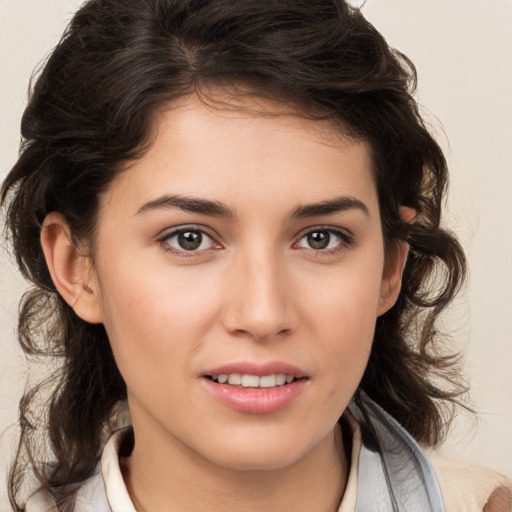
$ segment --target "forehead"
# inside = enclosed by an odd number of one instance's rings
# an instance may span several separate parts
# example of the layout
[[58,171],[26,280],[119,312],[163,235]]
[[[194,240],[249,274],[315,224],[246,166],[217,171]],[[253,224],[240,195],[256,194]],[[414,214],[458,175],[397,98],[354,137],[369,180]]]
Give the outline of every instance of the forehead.
[[210,91],[190,94],[168,105],[164,105],[153,114],[153,135],[157,137],[162,128],[169,130],[177,127],[183,135],[189,133],[189,129],[209,129],[214,124],[225,129],[232,128],[233,132],[238,132],[241,127],[257,129],[272,127],[274,134],[294,132],[296,136],[306,139],[313,139],[319,144],[336,148],[346,147],[363,141],[343,120],[327,117],[325,112],[316,112],[292,103],[284,99],[264,97],[258,91],[233,89],[228,88],[220,90],[218,88]]
[[142,157],[127,164],[124,170],[115,178],[108,192],[112,197],[122,195],[124,201],[141,202],[149,200],[154,194],[167,192],[223,200],[228,197],[232,202],[238,196],[255,205],[261,203],[262,195],[286,202],[304,203],[306,198],[310,201],[325,200],[328,196],[345,194],[375,196],[371,148],[367,143],[350,137],[332,122],[312,120],[300,115],[285,105],[260,99],[246,98],[233,102],[211,105],[192,95],[159,110],[153,118],[152,144]]

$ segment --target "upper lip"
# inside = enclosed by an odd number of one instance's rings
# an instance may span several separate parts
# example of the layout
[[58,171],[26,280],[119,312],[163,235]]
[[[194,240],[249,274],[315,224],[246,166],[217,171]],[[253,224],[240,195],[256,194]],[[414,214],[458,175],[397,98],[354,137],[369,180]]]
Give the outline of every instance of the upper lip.
[[282,361],[271,361],[263,363],[248,361],[244,361],[242,362],[233,362],[221,365],[211,369],[203,374],[205,376],[216,376],[226,374],[236,374],[262,376],[276,374],[281,374],[292,375],[297,379],[306,377],[306,373],[298,367]]

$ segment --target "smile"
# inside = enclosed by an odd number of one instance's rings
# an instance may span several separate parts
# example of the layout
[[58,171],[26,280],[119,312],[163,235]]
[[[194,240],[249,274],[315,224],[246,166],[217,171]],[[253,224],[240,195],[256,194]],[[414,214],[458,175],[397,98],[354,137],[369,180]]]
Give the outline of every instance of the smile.
[[231,386],[246,388],[271,388],[291,383],[295,380],[295,376],[282,373],[259,376],[247,374],[232,373],[230,374],[210,375],[211,380],[220,384],[227,384]]
[[301,394],[309,387],[310,379],[303,371],[296,367],[282,362],[273,362],[261,365],[247,362],[224,365],[204,374],[202,381],[207,392],[226,407],[239,412],[253,414],[270,414],[285,409],[298,399]]

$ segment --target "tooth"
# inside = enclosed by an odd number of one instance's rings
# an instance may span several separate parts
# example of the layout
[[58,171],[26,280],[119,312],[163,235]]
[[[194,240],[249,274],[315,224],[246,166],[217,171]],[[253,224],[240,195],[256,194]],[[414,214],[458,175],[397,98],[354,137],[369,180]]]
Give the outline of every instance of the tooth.
[[259,386],[262,387],[266,388],[271,387],[275,387],[276,385],[276,375],[269,375],[265,376],[261,376],[259,379]]
[[284,385],[286,381],[286,375],[284,374],[277,374],[276,377],[276,385],[281,386],[279,385]]
[[269,388],[282,385],[293,382],[296,378],[292,375],[280,374],[272,374],[259,377],[259,376],[247,374],[220,374],[217,376],[212,374],[212,379],[221,384],[227,383],[231,385],[255,388],[259,387],[264,388]]
[[229,374],[228,379],[228,383],[231,385],[241,385],[242,383],[242,375],[240,374]]
[[241,381],[242,386],[245,387],[258,387],[260,382],[260,378],[258,376],[250,375],[243,375]]

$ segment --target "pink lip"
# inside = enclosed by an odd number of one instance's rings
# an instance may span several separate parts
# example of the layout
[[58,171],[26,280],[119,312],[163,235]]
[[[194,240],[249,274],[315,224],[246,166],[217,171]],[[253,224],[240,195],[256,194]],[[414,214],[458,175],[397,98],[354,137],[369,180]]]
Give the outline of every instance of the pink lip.
[[236,387],[225,384],[220,384],[207,378],[201,379],[207,390],[216,398],[224,404],[233,409],[241,412],[255,414],[269,414],[284,408],[300,395],[308,383],[308,379],[301,379],[294,382],[273,388],[250,388]]
[[[202,380],[208,392],[225,405],[237,411],[254,414],[269,414],[285,408],[303,392],[308,382],[305,372],[294,366],[283,362],[275,361],[261,364],[250,362],[231,363],[214,368],[205,373]],[[208,378],[213,375],[230,374],[234,373],[261,376],[273,374],[282,374],[291,375],[298,379],[288,384],[271,388],[249,388],[237,387],[218,383]]]
[[265,363],[258,363],[247,361],[242,362],[236,362],[230,363],[211,369],[204,373],[205,376],[228,374],[242,374],[260,376],[275,374],[281,374],[292,375],[298,379],[305,377],[306,375],[304,371],[297,367],[287,363],[278,361],[272,361]]

